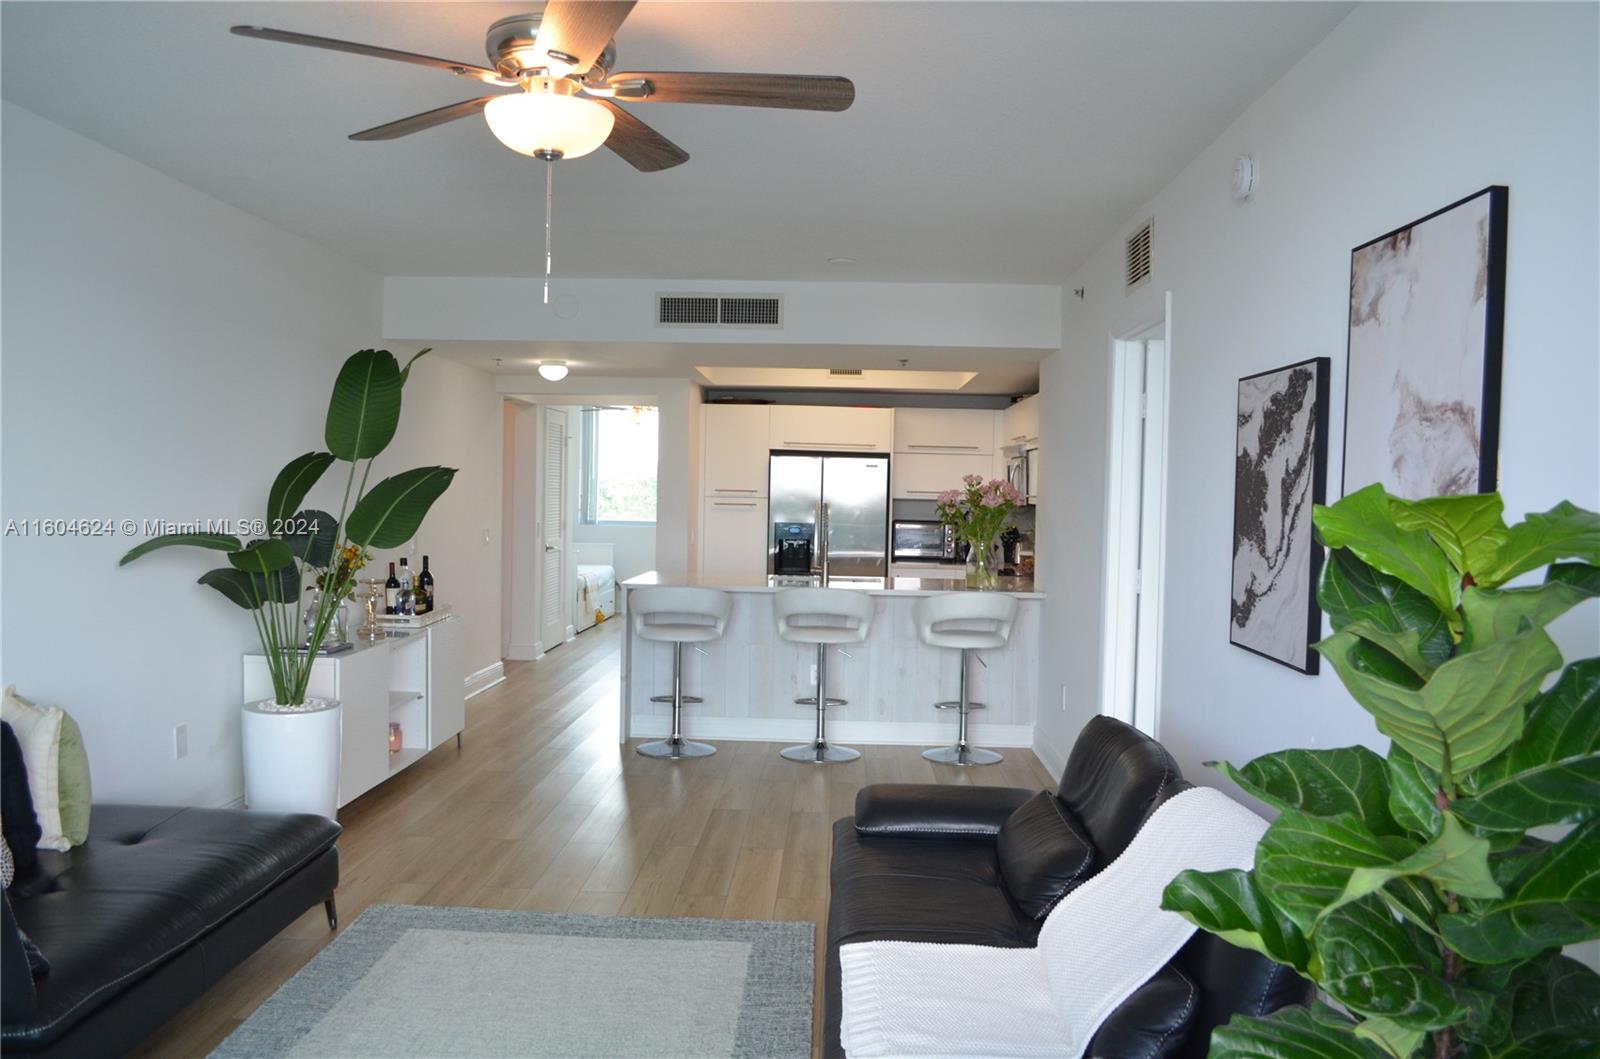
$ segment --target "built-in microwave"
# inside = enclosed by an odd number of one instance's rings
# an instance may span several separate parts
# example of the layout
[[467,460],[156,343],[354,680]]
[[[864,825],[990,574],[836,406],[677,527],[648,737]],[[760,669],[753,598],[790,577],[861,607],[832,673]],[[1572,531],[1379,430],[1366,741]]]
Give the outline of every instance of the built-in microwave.
[[891,562],[954,562],[957,557],[957,548],[953,528],[935,520],[896,520],[892,523],[891,542]]

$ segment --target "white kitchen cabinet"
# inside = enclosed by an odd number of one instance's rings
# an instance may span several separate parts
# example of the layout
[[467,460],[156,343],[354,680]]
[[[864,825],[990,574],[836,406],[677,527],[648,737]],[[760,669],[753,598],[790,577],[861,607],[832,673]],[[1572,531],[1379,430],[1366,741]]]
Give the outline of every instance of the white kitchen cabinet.
[[894,423],[895,453],[937,453],[990,454],[994,452],[997,413],[991,410],[971,409],[907,408],[897,410]]
[[963,488],[963,478],[970,473],[986,479],[993,477],[993,457],[989,454],[945,453],[914,453],[896,454],[892,467],[892,491],[894,499],[931,500],[947,490]]
[[776,450],[806,451],[873,452],[889,453],[893,450],[895,412],[890,409],[862,408],[834,406],[773,405],[771,409],[770,430],[770,448]]
[[702,408],[702,492],[704,496],[739,497],[763,497],[767,495],[768,485],[771,407],[764,405],[728,405],[710,404]]
[[1001,441],[1003,445],[1013,445],[1038,439],[1040,422],[1039,399],[1038,395],[1031,395],[1010,405],[1002,414]]
[[427,627],[427,705],[428,749],[436,747],[462,732],[465,726],[465,667],[463,633],[461,619],[449,614],[442,620]]
[[765,498],[743,498],[708,496],[703,501],[701,524],[702,547],[700,577],[708,585],[750,586],[764,583],[767,571],[769,527],[767,523],[768,504]]

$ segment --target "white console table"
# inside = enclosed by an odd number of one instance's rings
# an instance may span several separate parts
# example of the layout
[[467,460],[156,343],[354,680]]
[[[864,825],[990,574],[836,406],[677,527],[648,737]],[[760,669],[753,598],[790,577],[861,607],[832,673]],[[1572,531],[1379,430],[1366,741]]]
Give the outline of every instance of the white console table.
[[[419,759],[452,737],[459,739],[465,723],[464,650],[460,618],[442,611],[436,620],[416,628],[392,631],[379,641],[356,640],[353,650],[318,657],[313,665],[307,694],[339,701],[343,707],[338,806],[342,807]],[[246,702],[274,697],[265,657],[258,653],[243,658],[243,691]],[[396,753],[389,752],[389,722],[398,722],[402,728],[402,748]]]

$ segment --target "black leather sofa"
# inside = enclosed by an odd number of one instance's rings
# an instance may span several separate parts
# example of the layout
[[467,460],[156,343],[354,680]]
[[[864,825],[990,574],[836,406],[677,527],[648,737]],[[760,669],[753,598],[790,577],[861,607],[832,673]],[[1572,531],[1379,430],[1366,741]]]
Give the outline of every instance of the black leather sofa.
[[[885,784],[861,789],[854,817],[835,822],[825,976],[824,1055],[844,1056],[840,1040],[841,999],[839,946],[862,941],[895,940],[1019,947],[1035,945],[1040,923],[1023,912],[1008,893],[999,866],[996,835],[1008,816],[1039,791],[975,786]],[[1206,1055],[1211,1031],[1237,1013],[1262,1014],[1310,999],[1312,985],[1286,967],[1199,931],[1177,956],[1108,1017],[1085,1053],[1098,1059],[1199,1059]],[[1158,805],[1189,786],[1162,745],[1117,720],[1099,716],[1085,727],[1075,744],[1056,793],[1061,808],[1093,843],[1096,864],[1103,866],[1119,854]]]
[[[87,842],[65,853],[39,851],[39,865],[6,892],[4,1012],[0,1048],[7,1055],[94,1057],[123,1055],[309,908],[324,902],[331,926],[336,925],[333,893],[338,880],[337,824],[320,816],[259,814],[240,811],[96,804]],[[12,972],[26,965],[15,926],[28,933],[51,965],[35,990],[25,990]]]

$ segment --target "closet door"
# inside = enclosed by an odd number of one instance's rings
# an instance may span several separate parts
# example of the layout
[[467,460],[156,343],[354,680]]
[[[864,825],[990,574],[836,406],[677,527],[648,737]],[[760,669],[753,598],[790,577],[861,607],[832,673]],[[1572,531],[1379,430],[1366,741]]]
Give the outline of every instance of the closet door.
[[545,408],[540,459],[541,490],[540,509],[540,531],[543,539],[540,579],[539,617],[540,639],[545,651],[565,642],[569,601],[566,589],[566,535],[568,439],[568,413],[562,408]]

